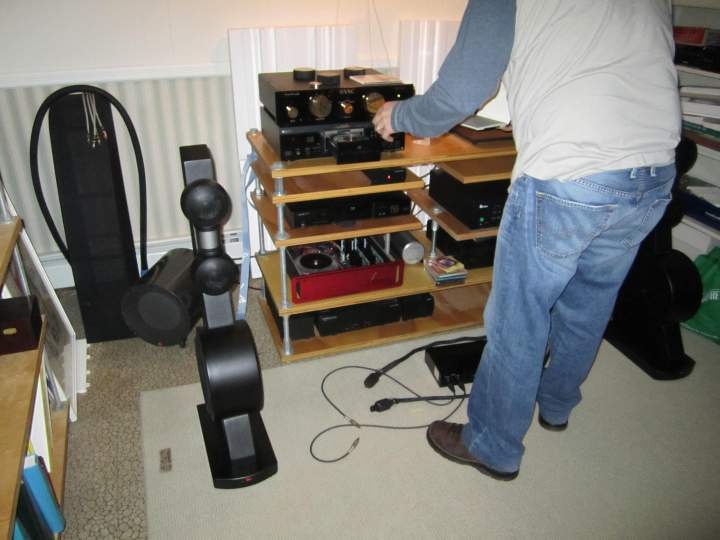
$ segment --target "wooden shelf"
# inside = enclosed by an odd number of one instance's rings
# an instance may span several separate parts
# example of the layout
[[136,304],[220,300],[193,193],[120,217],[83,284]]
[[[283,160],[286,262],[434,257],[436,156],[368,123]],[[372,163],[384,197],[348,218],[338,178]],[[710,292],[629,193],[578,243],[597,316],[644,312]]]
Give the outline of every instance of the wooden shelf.
[[[463,283],[451,284],[438,286],[426,272],[422,263],[412,265],[406,264],[404,268],[403,282],[400,286],[356,294],[339,296],[320,300],[293,304],[289,307],[283,308],[281,304],[280,260],[279,252],[275,251],[262,255],[257,254],[256,259],[264,277],[267,290],[275,301],[280,315],[288,315],[311,312],[361,303],[416,294],[450,289],[490,283],[492,279],[492,267],[469,270],[467,280]],[[285,275],[289,292],[290,288],[290,279]]]
[[19,491],[19,482],[27,450],[36,394],[46,330],[44,322],[38,349],[0,356],[0,407],[3,419],[0,428],[0,538],[11,538]]
[[470,229],[453,215],[435,202],[425,190],[416,190],[408,193],[411,199],[432,219],[438,222],[439,226],[447,232],[453,239],[458,241],[492,237],[497,236],[498,231],[498,227],[482,229]]
[[287,178],[292,177],[390,167],[405,167],[417,165],[478,158],[486,158],[498,156],[514,156],[516,152],[512,139],[489,141],[476,145],[452,133],[429,139],[418,139],[406,134],[404,151],[383,152],[381,160],[346,164],[337,164],[334,158],[317,158],[283,162],[266,140],[260,131],[252,130],[246,137],[259,157],[269,168],[272,178]]
[[381,235],[394,232],[417,230],[422,228],[420,221],[411,214],[369,219],[358,220],[350,222],[297,228],[285,227],[287,238],[277,239],[278,222],[277,209],[267,196],[258,197],[253,193],[251,198],[262,220],[276,247],[283,247],[365,236]]
[[21,229],[21,219],[15,218],[9,223],[0,224],[0,282],[4,282],[9,264]]
[[406,171],[406,180],[402,182],[372,185],[368,177],[361,171],[351,171],[344,173],[330,173],[319,175],[295,176],[284,182],[284,195],[278,195],[274,194],[275,186],[270,170],[262,164],[261,160],[256,160],[252,166],[272,204],[288,203],[351,196],[420,189],[424,187],[424,181],[410,171]]
[[490,288],[487,283],[462,288],[442,289],[435,288],[433,296],[435,301],[433,316],[382,325],[325,337],[317,336],[292,342],[293,350],[292,355],[283,355],[283,342],[274,319],[264,299],[260,299],[260,304],[273,340],[284,363],[307,358],[335,354],[361,348],[365,348],[467,327],[482,327],[484,323],[482,315],[484,306],[487,300]]
[[462,183],[466,184],[484,182],[498,180],[509,180],[516,157],[515,155],[508,155],[506,156],[495,156],[486,158],[457,161],[451,161],[439,163],[438,167],[447,172]]

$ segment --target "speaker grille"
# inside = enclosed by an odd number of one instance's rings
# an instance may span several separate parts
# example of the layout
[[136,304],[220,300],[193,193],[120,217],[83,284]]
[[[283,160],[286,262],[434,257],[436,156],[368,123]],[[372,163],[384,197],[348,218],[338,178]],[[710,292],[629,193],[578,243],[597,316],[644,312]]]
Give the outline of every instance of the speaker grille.
[[123,298],[123,315],[128,326],[137,336],[151,343],[158,345],[172,345],[183,343],[190,329],[190,317],[187,308],[179,298],[164,289],[151,286],[136,286]]

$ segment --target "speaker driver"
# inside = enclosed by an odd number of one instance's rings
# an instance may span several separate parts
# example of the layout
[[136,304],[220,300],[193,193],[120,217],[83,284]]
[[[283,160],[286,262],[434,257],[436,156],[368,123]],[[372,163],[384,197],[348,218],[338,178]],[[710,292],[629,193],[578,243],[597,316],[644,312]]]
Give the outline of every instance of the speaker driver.
[[150,343],[160,346],[182,345],[200,316],[200,304],[199,293],[194,284],[191,270],[194,257],[192,250],[186,249],[176,249],[170,251],[155,264],[141,279],[139,283],[131,287],[122,298],[121,311],[124,320],[129,329],[138,337]]

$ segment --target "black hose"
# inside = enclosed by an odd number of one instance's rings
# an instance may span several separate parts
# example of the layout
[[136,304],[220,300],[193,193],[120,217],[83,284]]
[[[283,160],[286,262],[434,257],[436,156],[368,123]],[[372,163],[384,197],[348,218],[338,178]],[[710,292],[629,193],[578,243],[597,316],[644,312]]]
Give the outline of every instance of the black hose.
[[40,181],[38,163],[38,148],[40,132],[44,118],[51,106],[58,100],[70,94],[80,92],[97,94],[105,98],[115,107],[125,123],[132,143],[137,165],[139,184],[140,214],[140,256],[142,274],[148,270],[147,257],[147,216],[146,181],[143,157],[137,133],[127,112],[120,102],[108,92],[100,88],[88,85],[72,85],[58,90],[49,95],[43,102],[37,112],[32,129],[30,143],[30,159],[31,175],[37,200],[51,234],[66,259],[71,263],[69,252],[57,229],[47,206]]

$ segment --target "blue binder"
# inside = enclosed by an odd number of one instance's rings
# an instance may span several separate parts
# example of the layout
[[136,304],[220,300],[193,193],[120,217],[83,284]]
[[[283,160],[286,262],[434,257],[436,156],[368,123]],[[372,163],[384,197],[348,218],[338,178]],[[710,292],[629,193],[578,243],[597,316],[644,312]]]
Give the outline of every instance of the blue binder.
[[51,532],[55,534],[62,532],[65,528],[65,521],[49,480],[49,477],[44,465],[38,456],[31,454],[26,457],[23,470],[23,479],[41,514]]

